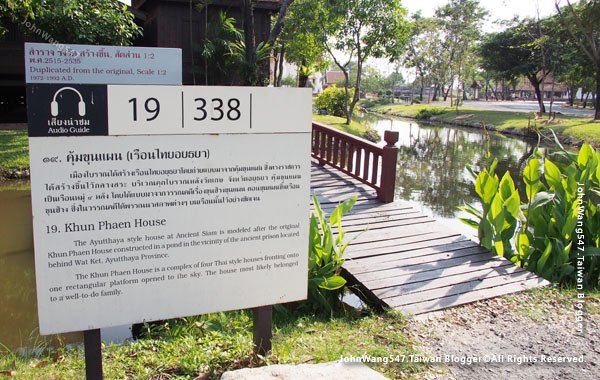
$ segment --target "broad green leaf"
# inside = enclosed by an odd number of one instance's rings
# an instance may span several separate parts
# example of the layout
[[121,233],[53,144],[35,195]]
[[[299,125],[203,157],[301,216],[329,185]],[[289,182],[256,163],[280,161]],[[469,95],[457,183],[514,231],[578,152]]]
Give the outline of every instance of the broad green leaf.
[[498,180],[497,176],[493,176],[489,174],[485,171],[480,173],[476,182],[476,191],[482,200],[483,204],[490,204],[497,191],[498,185]]
[[543,191],[545,192],[538,192],[534,197],[530,205],[530,209],[536,209],[541,207],[553,201],[555,197],[556,196],[552,193],[547,192]]
[[497,255],[502,256],[504,256],[504,245],[502,241],[495,241],[494,244],[494,251]]
[[591,147],[591,146],[587,144],[583,144],[579,152],[577,160],[579,167],[582,168],[586,167],[591,159],[593,158],[595,152],[594,151]]
[[505,200],[511,197],[515,190],[514,182],[508,171],[503,175],[503,176],[500,182],[499,187],[500,193],[503,199]]
[[[498,159],[496,158],[495,157],[489,168],[489,173],[493,176],[494,176],[495,170],[498,164]],[[488,153],[489,155],[489,152]]]
[[315,213],[318,219],[318,221],[322,229],[323,229],[326,222],[325,217],[319,202],[317,198],[316,193],[313,193],[313,202]]
[[492,219],[492,220],[496,220],[496,218],[500,215],[501,215],[503,208],[503,201],[501,197],[502,196],[496,195],[493,199],[491,203],[490,211]]
[[564,218],[561,231],[561,236],[566,240],[571,239],[573,231],[577,222],[578,210],[577,203],[573,203],[572,209],[568,210]]
[[320,288],[328,290],[334,290],[338,289],[342,287],[346,284],[346,280],[342,277],[338,275],[335,275],[324,279],[319,285]]
[[523,179],[525,183],[526,187],[526,195],[528,200],[531,201],[533,197],[543,186],[540,180],[541,176],[541,168],[539,160],[537,157],[533,156],[528,161],[523,173]]
[[516,219],[518,217],[520,210],[520,197],[518,193],[519,192],[515,190],[508,199],[504,202],[504,206],[507,211],[510,215]]
[[480,210],[476,209],[473,205],[469,204],[464,204],[464,206],[459,206],[458,209],[468,213],[480,219],[483,217],[483,216]]
[[546,158],[544,167],[545,169],[545,178],[547,182],[550,187],[555,189],[561,186],[561,175],[560,171],[556,165]]
[[569,261],[570,253],[573,242],[574,241],[570,241],[562,250],[561,255],[562,253],[562,259],[563,263],[565,263]]
[[470,219],[460,218],[458,218],[458,220],[467,225],[471,227],[476,229],[479,227],[479,223]]
[[537,269],[538,273],[542,273],[552,251],[552,246],[551,242],[547,239],[546,240],[546,247],[542,255],[538,261],[537,264]]

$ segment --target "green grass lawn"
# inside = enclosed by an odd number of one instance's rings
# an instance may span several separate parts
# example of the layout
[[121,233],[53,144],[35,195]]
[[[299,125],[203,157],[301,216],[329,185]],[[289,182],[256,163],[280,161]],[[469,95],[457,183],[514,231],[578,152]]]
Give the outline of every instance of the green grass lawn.
[[547,134],[549,128],[553,129],[558,135],[569,139],[573,142],[583,141],[598,146],[600,145],[600,122],[594,122],[588,117],[580,117],[568,115],[556,115],[556,119],[549,121],[547,116],[536,119],[532,113],[482,110],[465,107],[460,107],[457,115],[455,108],[442,106],[415,104],[411,105],[394,104],[374,106],[372,110],[379,113],[415,118],[421,109],[433,109],[441,113],[432,117],[432,119],[449,122],[460,121],[475,124],[495,125],[499,131],[510,129],[527,129],[528,125],[539,128],[543,134]]
[[321,115],[313,114],[312,119],[317,122],[336,128],[342,131],[368,140],[373,142],[377,142],[381,140],[381,136],[379,136],[375,130],[360,122],[356,120],[352,120],[350,125],[346,124],[345,118],[335,116],[331,115]]
[[0,167],[9,169],[13,169],[29,167],[28,142],[27,130],[0,130]]
[[[201,374],[208,373],[211,379],[217,379],[223,371],[266,364],[319,363],[339,360],[341,356],[380,356],[417,354],[412,343],[402,331],[407,322],[401,315],[395,313],[371,314],[360,316],[341,316],[330,319],[306,315],[291,315],[275,313],[273,353],[262,360],[252,355],[252,320],[250,312],[236,311],[170,321],[164,325],[150,329],[146,338],[130,343],[103,347],[103,360],[105,379],[194,379]],[[0,375],[13,371],[13,376],[18,379],[80,379],[84,377],[84,358],[80,349],[62,349],[57,352],[36,357],[23,357],[6,350],[2,352],[0,344]],[[404,378],[424,370],[424,365],[406,362],[402,363],[376,363],[372,365],[374,369],[392,378]]]
[[359,136],[363,135],[366,131],[366,127],[360,123],[354,120],[353,119],[350,125],[344,123],[347,121],[343,118],[331,115],[321,115],[313,114],[312,118],[314,121],[334,127],[343,131],[354,135]]

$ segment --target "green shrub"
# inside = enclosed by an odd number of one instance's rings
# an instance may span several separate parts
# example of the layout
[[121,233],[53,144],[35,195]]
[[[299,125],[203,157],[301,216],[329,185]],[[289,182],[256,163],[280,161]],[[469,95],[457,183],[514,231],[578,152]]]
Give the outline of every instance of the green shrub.
[[371,108],[375,106],[379,103],[377,99],[365,99],[360,103],[361,107],[366,109]]
[[[355,196],[339,204],[327,219],[315,195],[313,194],[314,211],[310,220],[309,245],[308,278],[308,305],[314,310],[324,309],[331,313],[338,303],[346,281],[340,274],[344,259],[344,252],[349,243],[344,241],[345,233],[342,227],[342,216],[352,209],[357,199]],[[333,234],[336,229],[337,236]]]
[[297,87],[298,84],[296,78],[289,75],[285,77],[284,77],[281,82],[282,86],[293,87]]
[[361,137],[369,141],[375,143],[379,143],[377,142],[381,141],[381,137],[375,129],[371,127],[367,126],[365,131],[362,135]]
[[[315,101],[315,105],[317,109],[327,109],[328,114],[340,117],[346,117],[345,103],[346,101],[345,89],[332,85],[326,89],[317,97]],[[352,98],[354,93],[354,89],[349,89],[349,97]]]
[[473,206],[467,205],[461,209],[475,216],[475,220],[461,219],[465,223],[478,229],[478,238],[483,246],[552,282],[575,283],[579,286],[598,286],[600,277],[600,151],[594,151],[591,146],[584,144],[578,154],[568,152],[557,143],[559,147],[556,160],[544,159],[537,149],[529,159],[523,173],[527,202],[522,203],[518,192],[508,171],[500,181],[494,172],[497,160],[475,176],[475,188],[482,202],[483,212],[479,212]]
[[415,116],[415,118],[421,120],[425,120],[429,119],[434,116],[439,115],[445,112],[442,108],[438,107],[432,107],[430,108],[422,108],[418,110]]

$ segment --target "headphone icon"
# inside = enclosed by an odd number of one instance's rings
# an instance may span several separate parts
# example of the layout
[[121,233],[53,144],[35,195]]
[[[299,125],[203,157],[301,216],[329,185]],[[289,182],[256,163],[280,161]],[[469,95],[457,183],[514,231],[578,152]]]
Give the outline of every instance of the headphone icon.
[[78,95],[80,100],[78,103],[78,112],[80,116],[85,116],[86,110],[86,106],[81,93],[76,89],[72,87],[63,87],[58,90],[54,95],[53,99],[50,105],[51,111],[51,115],[55,117],[58,115],[59,111],[58,103],[56,99],[59,93],[65,90],[69,90],[73,91]]

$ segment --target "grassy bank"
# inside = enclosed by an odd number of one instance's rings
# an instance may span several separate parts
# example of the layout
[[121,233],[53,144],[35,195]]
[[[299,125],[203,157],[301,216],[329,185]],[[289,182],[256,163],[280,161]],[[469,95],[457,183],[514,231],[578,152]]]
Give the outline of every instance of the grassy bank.
[[8,169],[16,169],[25,167],[29,167],[28,146],[28,138],[26,130],[0,130],[0,167]]
[[313,114],[312,118],[315,121],[338,129],[342,131],[368,140],[373,142],[377,142],[381,140],[381,138],[376,131],[364,124],[356,120],[352,120],[350,125],[345,123],[345,118],[343,118],[331,115],[321,115]]
[[[403,332],[407,322],[399,314],[391,313],[381,315],[347,316],[328,319],[304,315],[295,316],[276,314],[275,319],[273,353],[264,359],[252,356],[251,313],[237,311],[171,321],[147,330],[147,337],[131,343],[103,347],[103,360],[105,379],[194,379],[205,374],[208,378],[216,379],[226,370],[270,364],[303,363],[316,363],[340,360],[341,356],[360,355],[381,356],[415,354],[412,343]],[[38,357],[23,357],[0,348],[0,378],[4,373],[19,379],[80,379],[84,377],[84,358],[81,349],[61,349],[56,352]],[[411,363],[373,363],[372,368],[392,378],[406,378],[423,370],[423,365]]]
[[460,107],[457,113],[455,108],[444,106],[417,104],[409,105],[395,104],[372,106],[371,111],[383,114],[420,119],[459,125],[479,127],[483,124],[504,133],[510,133],[520,135],[528,134],[528,127],[539,128],[543,135],[550,135],[549,128],[553,129],[565,143],[576,145],[586,142],[596,146],[600,146],[600,123],[593,122],[591,118],[557,114],[555,120],[548,120],[547,116],[537,118],[532,113],[484,110],[465,107]]

